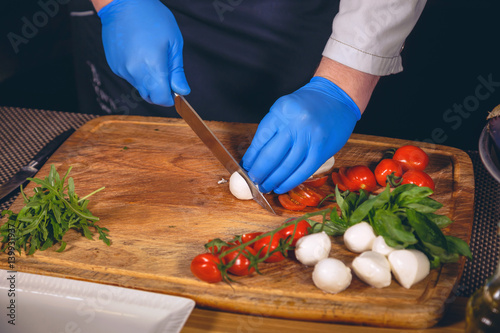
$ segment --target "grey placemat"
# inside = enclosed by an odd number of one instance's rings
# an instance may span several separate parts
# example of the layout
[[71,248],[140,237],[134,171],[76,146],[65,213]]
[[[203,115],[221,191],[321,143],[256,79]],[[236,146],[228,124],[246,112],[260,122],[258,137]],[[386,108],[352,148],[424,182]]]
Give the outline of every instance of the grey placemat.
[[[53,138],[71,127],[76,129],[91,119],[98,117],[94,115],[5,107],[0,107],[0,184],[6,181],[22,167],[28,163],[33,156]],[[454,292],[456,296],[468,297],[483,284],[486,279],[494,273],[498,260],[498,252],[500,244],[497,234],[497,224],[500,219],[500,185],[489,174],[483,166],[478,153],[474,151],[468,152],[474,165],[475,183],[475,208],[474,221],[470,245],[475,261],[466,263],[462,278]],[[7,201],[0,203],[0,211],[9,207],[20,192],[18,191],[9,197]],[[8,123],[12,128],[6,128]]]
[[[71,128],[77,129],[89,120],[96,117],[95,115],[41,110],[9,107],[0,107],[0,184],[4,183],[25,165],[49,142],[55,137],[65,131]],[[4,201],[0,202],[0,211],[7,208],[13,203],[20,191],[13,193]]]

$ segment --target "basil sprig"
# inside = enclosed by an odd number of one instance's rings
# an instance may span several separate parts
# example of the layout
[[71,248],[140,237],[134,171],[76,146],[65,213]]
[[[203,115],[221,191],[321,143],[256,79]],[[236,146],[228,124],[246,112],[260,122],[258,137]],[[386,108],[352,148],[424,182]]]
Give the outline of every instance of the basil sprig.
[[66,248],[66,243],[63,239],[64,234],[70,229],[75,229],[89,239],[93,239],[92,227],[99,234],[99,238],[107,245],[111,243],[108,237],[109,230],[96,224],[99,218],[93,215],[87,207],[89,203],[88,197],[104,189],[103,187],[80,199],[75,192],[74,178],[68,176],[71,170],[71,166],[61,180],[53,164],[48,175],[45,179],[33,178],[26,178],[41,186],[33,188],[35,193],[32,197],[27,197],[21,186],[21,194],[24,199],[25,206],[17,213],[7,210],[2,211],[1,216],[8,216],[7,221],[0,228],[0,236],[2,236],[2,251],[12,251],[12,247],[21,254],[22,249],[29,255],[33,254],[38,250],[43,251],[56,244],[61,244],[57,252],[61,252]]
[[332,236],[342,235],[347,228],[362,221],[369,222],[377,235],[381,235],[389,246],[397,248],[412,248],[420,250],[428,256],[433,269],[445,263],[457,262],[460,256],[464,256],[472,260],[472,255],[468,244],[461,239],[453,236],[444,235],[441,230],[453,222],[449,217],[434,213],[443,206],[437,201],[429,197],[433,192],[430,188],[417,186],[413,184],[406,184],[397,187],[391,191],[389,185],[379,195],[371,195],[362,189],[359,193],[345,191],[343,194],[336,187],[334,197],[339,207],[340,217],[335,210],[331,211],[329,218],[312,226],[313,232],[323,231]]

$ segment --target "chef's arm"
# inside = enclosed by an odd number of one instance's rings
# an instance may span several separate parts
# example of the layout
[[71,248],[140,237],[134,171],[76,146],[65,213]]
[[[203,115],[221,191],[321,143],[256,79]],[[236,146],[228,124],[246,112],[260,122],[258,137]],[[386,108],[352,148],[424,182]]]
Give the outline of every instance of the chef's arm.
[[325,78],[336,84],[340,88],[355,102],[362,114],[366,108],[372,93],[379,79],[379,76],[362,72],[344,65],[334,60],[324,57],[323,57],[319,66],[315,74],[317,76]]
[[90,0],[92,3],[96,11],[97,12],[108,4],[114,0]]

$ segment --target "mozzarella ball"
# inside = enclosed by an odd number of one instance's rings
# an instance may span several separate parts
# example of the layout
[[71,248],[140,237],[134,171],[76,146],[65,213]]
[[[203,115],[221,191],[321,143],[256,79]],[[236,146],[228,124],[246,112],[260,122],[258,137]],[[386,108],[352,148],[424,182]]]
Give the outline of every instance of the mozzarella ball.
[[378,252],[379,253],[385,256],[388,256],[392,251],[396,250],[396,249],[387,245],[383,237],[384,236],[377,236],[374,241],[372,245],[372,251]]
[[352,265],[353,270],[358,277],[366,283],[376,288],[383,288],[389,286],[392,280],[390,264],[385,256],[377,252],[372,251],[368,251],[361,254],[353,260]]
[[333,168],[335,161],[335,159],[333,155],[332,157],[328,159],[325,163],[318,168],[318,170],[310,177],[313,177],[329,171]]
[[340,260],[332,258],[324,258],[315,265],[312,275],[313,282],[318,288],[328,293],[337,293],[343,291],[350,285],[352,278],[351,270]]
[[404,249],[402,250],[396,250],[390,253],[388,257],[392,272],[397,281],[405,288],[409,289],[413,285],[423,280],[430,272],[430,263],[426,255],[421,251],[413,249]]
[[253,196],[251,192],[250,188],[244,178],[238,172],[234,172],[231,176],[229,180],[229,184],[230,192],[237,198],[241,200],[248,200],[253,199]]
[[331,241],[328,235],[323,231],[320,233],[310,234],[302,237],[297,241],[295,249],[295,255],[298,261],[307,266],[313,266],[321,260],[328,257],[331,249]]
[[360,253],[371,250],[374,241],[376,237],[372,227],[369,223],[365,222],[360,222],[348,228],[345,232],[343,237],[345,246],[351,251],[356,253]]

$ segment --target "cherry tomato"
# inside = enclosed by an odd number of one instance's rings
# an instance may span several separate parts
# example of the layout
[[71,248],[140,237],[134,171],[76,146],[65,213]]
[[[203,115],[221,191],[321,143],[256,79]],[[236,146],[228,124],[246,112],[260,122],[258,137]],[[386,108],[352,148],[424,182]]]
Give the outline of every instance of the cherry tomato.
[[[267,236],[255,242],[253,247],[256,252],[261,251],[259,255],[260,258],[264,257],[267,253],[276,249],[280,245],[280,241],[283,237],[277,232],[272,238],[271,242],[271,236]],[[278,262],[285,259],[285,258],[281,252],[275,252],[264,261],[267,262]]]
[[324,199],[325,195],[320,192],[319,191],[308,186],[303,184],[301,184],[296,187],[288,192],[288,193],[292,199],[307,206],[316,206]]
[[[251,233],[243,234],[241,237],[243,243],[246,243],[254,239],[262,234],[262,232],[253,232],[255,233]],[[249,246],[252,246],[253,248],[254,243],[253,243]]]
[[[279,232],[284,239],[288,237],[292,237],[293,234],[293,240],[291,244],[293,246],[295,246],[297,241],[302,237],[306,235],[307,235],[309,226],[311,225],[307,222],[308,221],[302,220],[297,223],[297,225],[291,224],[293,225],[288,226],[281,230]],[[295,236],[294,233],[294,229],[295,231]]]
[[315,188],[323,186],[326,182],[328,178],[328,176],[324,176],[322,177],[316,178],[312,178],[307,180],[302,184],[304,184],[311,187],[315,187]]
[[307,205],[298,202],[293,199],[287,194],[286,193],[278,196],[278,199],[282,206],[286,209],[296,211],[300,211],[305,209]]
[[361,189],[371,192],[375,190],[377,186],[376,178],[372,171],[366,166],[362,165],[358,165],[348,168],[342,167],[338,170],[342,181],[349,191],[354,192],[358,191]]
[[217,265],[220,264],[220,259],[216,256],[210,253],[204,253],[196,256],[192,261],[190,267],[191,271],[196,277],[205,282],[214,283],[222,281],[222,275]]
[[405,145],[397,149],[393,156],[393,159],[401,163],[403,171],[412,170],[418,170],[423,171],[426,167],[428,165],[429,159],[428,155],[420,148],[416,146],[412,145]]
[[401,177],[403,173],[401,164],[397,161],[392,159],[384,159],[379,162],[374,171],[375,176],[378,184],[382,186],[386,186],[387,180],[387,176],[388,176],[394,173],[394,177]]
[[347,191],[347,188],[343,183],[339,173],[335,172],[332,172],[332,175],[331,175],[333,183],[338,187],[341,192]]
[[248,246],[243,250],[236,250],[228,254],[223,257],[223,263],[227,264],[234,260],[232,266],[228,268],[228,272],[229,272],[235,275],[242,276],[249,275],[255,271],[255,267],[250,267],[250,261],[243,253],[250,255],[256,256],[256,251],[252,247]]
[[414,184],[418,186],[424,187],[428,187],[434,191],[435,190],[435,186],[434,182],[430,176],[426,173],[424,171],[416,170],[410,170],[406,172],[405,172],[402,177],[401,185],[406,184]]

